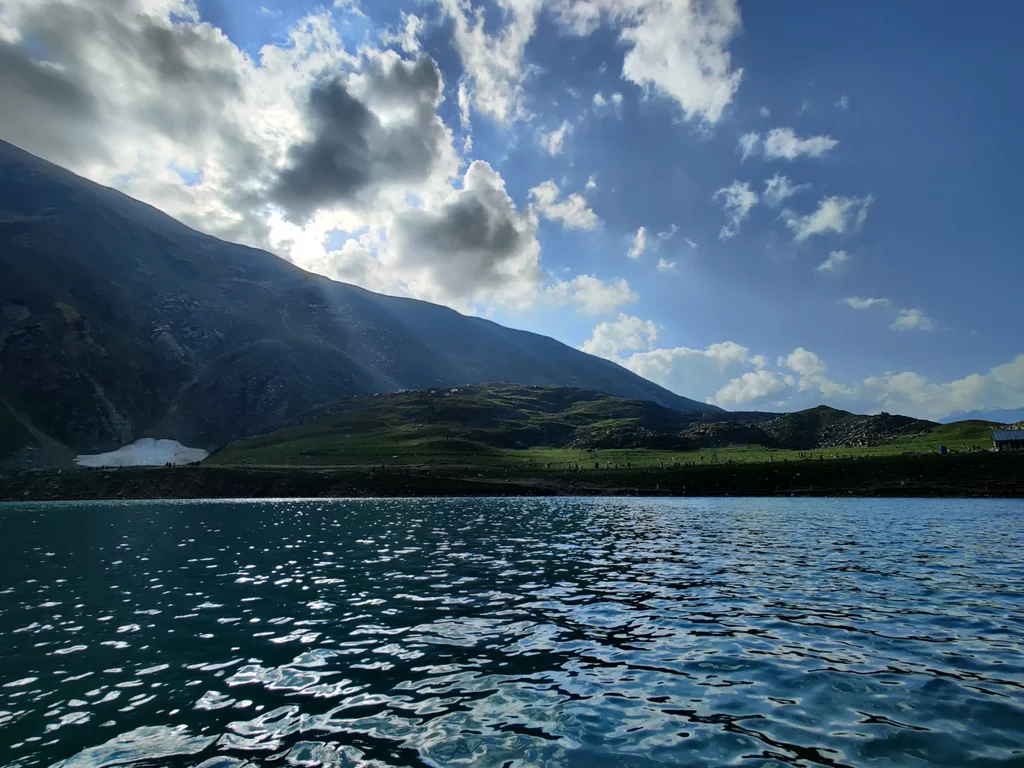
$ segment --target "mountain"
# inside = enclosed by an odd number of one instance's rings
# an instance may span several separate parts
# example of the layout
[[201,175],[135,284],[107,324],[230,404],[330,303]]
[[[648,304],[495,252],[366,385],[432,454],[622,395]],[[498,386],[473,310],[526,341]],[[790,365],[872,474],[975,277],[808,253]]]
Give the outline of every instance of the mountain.
[[861,416],[823,406],[794,414],[681,412],[646,401],[611,396],[604,393],[573,388],[524,386],[511,384],[485,384],[476,386],[358,397],[300,414],[292,425],[228,445],[209,460],[213,464],[344,465],[384,463],[471,464],[483,466],[497,462],[548,462],[566,459],[558,450],[539,453],[534,449],[576,449],[580,450],[633,449],[636,460],[644,449],[683,451],[749,446],[793,451],[880,447],[887,452],[906,450],[937,451],[940,443],[963,449],[989,443],[989,430],[982,421],[949,426],[888,414]]
[[1002,424],[1012,424],[1024,420],[1024,409],[1013,409],[1009,410],[974,411],[957,413],[941,421],[944,423],[950,423],[967,420],[992,422]]
[[153,208],[0,142],[0,413],[0,424],[14,424],[0,443],[0,458],[27,444],[63,446],[76,453],[111,450],[145,436],[176,439],[188,445],[209,448],[265,430],[315,406],[355,395],[500,380],[525,384],[581,387],[648,401],[677,410],[716,411],[714,407],[676,395],[607,360],[593,357],[546,337],[512,329],[424,302],[381,295],[306,272],[267,252],[224,242],[190,229]]

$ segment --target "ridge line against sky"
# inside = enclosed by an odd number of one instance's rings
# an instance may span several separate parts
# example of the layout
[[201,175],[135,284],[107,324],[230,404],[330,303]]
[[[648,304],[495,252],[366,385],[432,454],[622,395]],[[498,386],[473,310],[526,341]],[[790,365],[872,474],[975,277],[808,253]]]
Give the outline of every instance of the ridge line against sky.
[[1016,303],[996,298],[1024,278],[1012,214],[1024,154],[1014,133],[1024,107],[1009,97],[1024,60],[1013,34],[1024,8],[1001,6],[999,23],[871,0],[852,9],[802,0],[785,6],[730,0],[449,0],[311,3],[208,0],[1,0],[0,13],[0,138],[147,202],[206,233],[270,250],[309,270],[378,291],[437,302],[556,338],[620,364],[681,394],[730,408],[795,409],[819,404],[937,418],[968,411],[1024,408],[1024,358]]

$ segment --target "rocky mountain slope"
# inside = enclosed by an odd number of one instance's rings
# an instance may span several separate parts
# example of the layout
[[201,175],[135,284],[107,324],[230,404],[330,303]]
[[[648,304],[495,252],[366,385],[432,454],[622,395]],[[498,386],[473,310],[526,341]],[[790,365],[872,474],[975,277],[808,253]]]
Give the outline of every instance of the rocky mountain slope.
[[268,253],[218,240],[190,229],[154,209],[0,142],[0,422],[7,424],[0,459],[27,444],[53,443],[79,453],[110,450],[144,436],[171,438],[205,449],[260,431],[322,403],[361,394],[502,380],[528,384],[584,387],[653,402],[673,409],[709,411],[714,407],[680,397],[608,361],[590,356],[546,337],[507,328],[428,303],[380,295],[306,272]]

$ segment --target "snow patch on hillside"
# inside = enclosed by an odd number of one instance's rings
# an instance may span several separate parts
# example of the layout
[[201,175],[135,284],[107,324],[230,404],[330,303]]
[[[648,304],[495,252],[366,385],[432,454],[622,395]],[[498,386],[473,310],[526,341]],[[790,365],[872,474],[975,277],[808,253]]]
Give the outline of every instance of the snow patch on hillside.
[[201,461],[208,457],[209,453],[203,449],[189,448],[174,440],[164,439],[142,438],[115,451],[92,455],[78,455],[74,461],[80,466],[94,468],[113,467],[183,465]]

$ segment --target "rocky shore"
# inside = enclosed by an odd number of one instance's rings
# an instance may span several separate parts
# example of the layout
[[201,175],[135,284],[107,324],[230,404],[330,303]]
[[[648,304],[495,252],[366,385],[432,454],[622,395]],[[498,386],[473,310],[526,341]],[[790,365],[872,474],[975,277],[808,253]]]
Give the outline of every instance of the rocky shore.
[[205,466],[36,473],[0,477],[0,501],[110,499],[459,496],[881,496],[912,497],[1024,497],[1024,456],[981,453],[950,456],[926,455],[760,464],[704,465],[648,470],[603,469],[577,473],[537,470],[495,472],[472,466],[443,468],[416,467],[387,471],[370,467],[317,468]]

